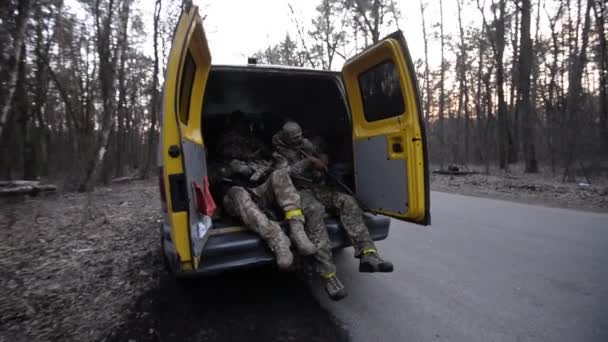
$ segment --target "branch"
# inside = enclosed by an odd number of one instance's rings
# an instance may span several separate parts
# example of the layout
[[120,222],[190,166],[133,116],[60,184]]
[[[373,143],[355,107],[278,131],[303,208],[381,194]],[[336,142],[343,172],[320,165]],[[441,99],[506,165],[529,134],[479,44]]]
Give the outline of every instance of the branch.
[[371,34],[372,31],[373,33],[373,27],[371,24],[371,23],[365,14],[365,12],[362,6],[361,5],[360,0],[355,0],[356,9],[363,18]]
[[313,68],[317,67],[316,66],[316,63],[314,63],[309,50],[305,42],[304,37],[303,31],[295,14],[295,12],[290,2],[288,5],[292,16],[292,20],[296,26],[300,40],[304,49],[305,54],[307,59]]
[[480,12],[481,12],[483,23],[486,29],[489,40],[490,41],[493,53],[495,54],[497,53],[496,48],[495,42],[492,36],[492,31],[488,23],[487,22],[485,15],[485,0],[484,0],[483,5],[480,2],[480,0],[477,0],[477,6]]

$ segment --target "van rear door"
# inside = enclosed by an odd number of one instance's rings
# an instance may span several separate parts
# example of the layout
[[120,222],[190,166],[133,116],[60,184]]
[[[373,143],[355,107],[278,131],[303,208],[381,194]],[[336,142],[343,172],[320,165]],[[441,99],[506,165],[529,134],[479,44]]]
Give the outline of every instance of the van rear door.
[[369,210],[403,220],[425,225],[430,224],[430,210],[427,148],[423,116],[414,68],[402,31],[397,31],[346,62],[342,70],[342,76],[348,98],[351,113],[357,197]]
[[197,269],[202,250],[209,234],[209,227],[202,224],[212,213],[201,212],[200,208],[210,207],[200,202],[209,199],[202,196],[207,185],[206,172],[205,152],[201,128],[201,117],[204,92],[211,64],[211,57],[201,18],[195,5],[182,11],[173,39],[166,72],[163,99],[163,118],[161,150],[163,165],[163,173],[168,212],[171,228],[171,233],[181,265],[181,270]]

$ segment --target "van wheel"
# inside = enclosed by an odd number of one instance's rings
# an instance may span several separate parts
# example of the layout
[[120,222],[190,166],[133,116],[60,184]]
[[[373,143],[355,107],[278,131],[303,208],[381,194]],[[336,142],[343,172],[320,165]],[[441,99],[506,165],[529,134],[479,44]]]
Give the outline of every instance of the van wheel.
[[165,250],[165,242],[163,233],[163,224],[161,221],[159,233],[160,231],[160,251],[163,264],[164,267],[167,272],[173,277],[174,273],[169,263],[169,261],[166,255]]

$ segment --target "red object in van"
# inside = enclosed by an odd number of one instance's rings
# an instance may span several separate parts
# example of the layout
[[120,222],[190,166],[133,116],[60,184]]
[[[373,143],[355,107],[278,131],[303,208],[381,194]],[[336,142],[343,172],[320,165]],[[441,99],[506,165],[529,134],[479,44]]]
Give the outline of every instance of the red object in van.
[[217,209],[217,206],[210,191],[209,185],[209,181],[207,176],[205,176],[202,187],[199,183],[193,181],[193,186],[195,191],[196,203],[198,210],[205,215],[212,217]]

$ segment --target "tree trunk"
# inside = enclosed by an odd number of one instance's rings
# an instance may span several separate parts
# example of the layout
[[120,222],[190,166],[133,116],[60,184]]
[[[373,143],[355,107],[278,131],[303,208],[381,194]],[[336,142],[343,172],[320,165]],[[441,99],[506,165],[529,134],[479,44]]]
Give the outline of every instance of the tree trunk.
[[7,85],[8,89],[8,93],[6,97],[0,113],[0,140],[1,142],[5,126],[10,121],[8,116],[12,114],[12,105],[15,93],[18,76],[19,62],[21,59],[22,47],[24,43],[27,26],[30,14],[30,0],[21,0],[19,3],[19,12],[16,21],[16,32],[14,36],[12,50],[12,56],[10,59],[13,63],[9,72]]
[[519,71],[518,84],[518,99],[516,112],[521,113],[522,118],[523,138],[523,148],[525,164],[525,172],[532,173],[538,172],[538,165],[535,154],[534,133],[534,124],[531,112],[532,110],[530,97],[531,93],[530,83],[533,53],[532,49],[531,28],[531,0],[521,0],[521,27],[520,44],[521,48],[519,58],[518,67]]
[[158,111],[160,104],[159,98],[160,98],[158,89],[159,77],[159,62],[158,45],[159,25],[161,9],[161,0],[156,0],[154,15],[154,33],[153,37],[154,57],[154,68],[152,76],[150,112],[151,113],[150,120],[150,127],[148,133],[148,137],[147,156],[145,164],[142,170],[142,178],[148,178],[149,176],[150,170],[155,160],[156,153],[156,130]]
[[[79,191],[88,191],[92,190],[105,157],[108,148],[110,135],[114,125],[113,116],[115,108],[115,74],[116,68],[115,61],[112,57],[111,45],[112,41],[111,36],[111,29],[114,0],[109,0],[107,13],[103,16],[99,7],[98,1],[95,11],[95,16],[97,27],[97,51],[99,59],[99,76],[100,88],[103,101],[103,107],[101,129],[96,141],[94,152],[90,157],[86,165],[84,178],[79,188]],[[124,4],[128,5],[128,0],[124,0]]]
[[502,169],[507,169],[507,149],[509,141],[509,130],[507,118],[507,111],[504,90],[504,68],[503,59],[505,44],[505,14],[506,0],[500,0],[499,5],[499,16],[496,20],[496,28],[495,37],[496,51],[495,55],[496,63],[496,84],[498,100],[498,110],[497,114],[498,126],[498,147],[499,167]]
[[425,84],[425,101],[424,105],[425,117],[425,123],[428,128],[429,126],[429,119],[431,106],[432,94],[430,80],[430,71],[428,57],[428,40],[426,31],[425,14],[424,16],[425,8],[421,0],[420,1],[420,9],[421,13],[423,34],[424,48],[425,74],[424,72]]
[[470,123],[468,103],[469,105],[469,98],[467,76],[468,57],[467,52],[467,47],[465,43],[465,35],[462,23],[462,5],[461,0],[457,0],[458,10],[458,17],[460,40],[460,76],[459,74],[460,82],[460,93],[461,97],[459,105],[459,112],[464,110],[464,154],[462,159],[465,164],[469,162],[470,144],[470,136],[469,127]]
[[[519,162],[520,129],[521,125],[521,117],[522,113],[518,111],[516,104],[520,95],[517,91],[518,87],[520,72],[518,59],[520,48],[522,48],[518,41],[518,37],[520,28],[519,11],[516,11],[515,16],[515,21],[514,36],[512,41],[513,51],[511,78],[509,104],[509,112],[512,113],[512,126],[509,128],[512,133],[512,140],[509,144],[508,151],[508,162],[512,164]],[[519,1],[515,1],[517,5]]]
[[587,62],[587,50],[591,20],[590,15],[590,11],[593,5],[593,0],[588,0],[585,13],[584,24],[581,39],[581,48],[579,53],[575,53],[574,58],[569,75],[568,84],[567,109],[567,138],[568,146],[566,160],[564,167],[564,178],[570,181],[574,181],[574,174],[572,167],[578,148],[577,142],[579,126],[579,117],[580,100],[582,96],[582,75]]
[[438,138],[439,152],[440,168],[443,169],[445,140],[444,125],[445,97],[445,69],[444,48],[445,44],[444,39],[443,14],[443,9],[442,0],[440,0],[440,33],[441,55],[440,78],[440,96],[439,101],[438,130]]
[[481,38],[485,34],[485,28],[483,24],[480,32],[479,47],[478,51],[479,59],[477,74],[477,85],[476,94],[475,98],[476,98],[475,104],[476,118],[475,122],[477,126],[477,142],[475,145],[477,146],[477,150],[476,154],[479,161],[483,161],[485,153],[482,152],[482,149],[487,149],[486,145],[481,143],[482,141],[481,137],[483,136],[482,123],[482,119],[483,115],[482,112],[483,108],[482,95],[482,88],[483,72],[484,62],[485,46],[484,42]]
[[606,32],[606,24],[607,6],[605,1],[599,0],[594,2],[594,7],[593,7],[596,19],[596,30],[598,35],[599,55],[599,65],[598,69],[599,77],[599,108],[600,128],[601,136],[603,140],[603,150],[604,152],[608,151],[608,50]]
[[557,123],[557,105],[555,100],[557,91],[557,79],[559,55],[560,52],[559,39],[556,29],[556,24],[561,14],[563,7],[561,4],[554,19],[549,18],[551,34],[552,48],[552,63],[549,69],[549,73],[548,96],[545,102],[545,110],[547,114],[547,143],[549,151],[550,162],[552,173],[554,176],[556,172],[556,141],[555,137],[559,126]]

